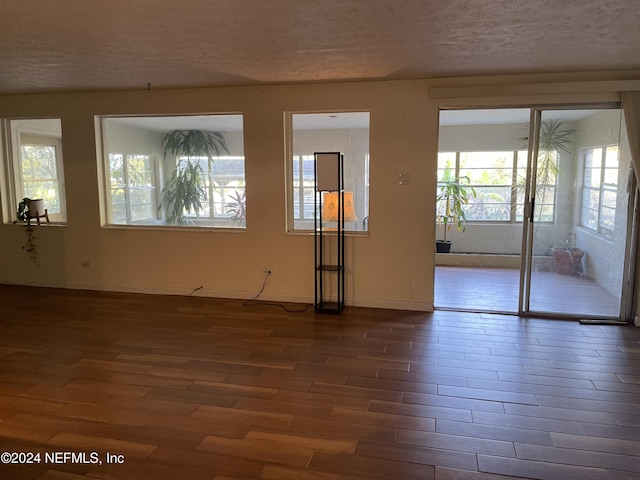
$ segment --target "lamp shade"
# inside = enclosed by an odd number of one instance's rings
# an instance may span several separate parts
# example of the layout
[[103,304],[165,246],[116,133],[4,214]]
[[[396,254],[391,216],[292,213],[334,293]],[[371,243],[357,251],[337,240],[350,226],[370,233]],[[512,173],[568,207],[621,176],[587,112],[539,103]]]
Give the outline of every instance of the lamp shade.
[[[338,222],[338,210],[339,192],[323,192],[323,203],[321,217],[323,221],[329,221]],[[356,221],[357,217],[355,212],[353,200],[353,192],[344,192],[344,221]]]

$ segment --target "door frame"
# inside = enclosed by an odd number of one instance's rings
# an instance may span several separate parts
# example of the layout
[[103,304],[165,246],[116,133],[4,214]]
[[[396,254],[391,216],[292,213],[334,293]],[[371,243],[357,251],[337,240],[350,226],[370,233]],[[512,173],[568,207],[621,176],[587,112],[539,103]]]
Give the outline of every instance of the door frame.
[[[635,262],[637,257],[636,246],[639,241],[638,225],[640,225],[640,200],[636,194],[636,184],[633,176],[629,176],[627,228],[624,268],[619,317],[616,319],[609,316],[601,318],[597,315],[579,314],[565,314],[561,313],[532,311],[530,307],[533,251],[534,216],[535,200],[534,189],[538,151],[539,133],[543,111],[603,109],[621,109],[620,102],[604,101],[587,102],[516,105],[485,104],[464,106],[460,105],[449,107],[441,105],[438,110],[466,110],[519,109],[526,108],[530,110],[529,137],[527,157],[527,180],[525,184],[525,212],[523,220],[519,294],[517,315],[522,316],[570,319],[574,320],[583,317],[593,317],[592,321],[600,321],[616,323],[633,321],[634,299]],[[622,130],[618,136],[622,140]],[[437,169],[437,164],[433,167]]]

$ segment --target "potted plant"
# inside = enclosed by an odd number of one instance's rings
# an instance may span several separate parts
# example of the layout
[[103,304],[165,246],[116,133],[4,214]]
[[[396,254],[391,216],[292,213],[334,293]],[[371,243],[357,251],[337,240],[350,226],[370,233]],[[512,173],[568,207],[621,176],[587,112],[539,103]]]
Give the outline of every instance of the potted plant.
[[[546,197],[556,183],[560,169],[559,168],[559,157],[561,152],[572,154],[571,147],[573,144],[573,135],[577,130],[564,128],[564,122],[556,119],[550,119],[542,122],[540,127],[536,175],[536,187],[535,192],[536,204],[541,206],[545,203],[548,203]],[[518,187],[524,192],[526,178],[520,178]],[[542,221],[543,209],[538,207],[537,216],[537,221]],[[522,140],[528,141],[528,137],[522,137]]]
[[31,199],[25,196],[19,203],[16,215],[18,217],[13,223],[21,222],[25,223],[26,240],[24,244],[21,248],[26,252],[34,266],[39,266],[37,250],[35,243],[35,236],[33,227],[29,221],[33,218],[38,218],[39,214],[45,214],[44,203],[43,199]]
[[204,188],[204,170],[201,163],[202,158],[206,158],[209,167],[214,157],[220,156],[224,152],[229,153],[223,135],[217,132],[197,130],[174,130],[166,134],[162,141],[165,160],[168,155],[174,155],[176,159],[176,166],[162,191],[162,199],[159,208],[166,207],[167,223],[174,224],[188,224],[187,213],[191,211],[198,215],[202,209],[202,202],[206,197],[206,192]]
[[227,212],[232,214],[230,221],[232,225],[245,226],[246,224],[246,198],[244,190],[242,191],[235,190],[233,194],[229,195],[232,201],[227,203]]
[[[447,241],[447,233],[452,225],[456,225],[458,231],[464,232],[466,228],[466,214],[463,207],[468,204],[470,195],[475,197],[476,193],[473,187],[469,185],[469,177],[461,177],[459,180],[454,179],[447,181],[443,184],[436,198],[438,211],[437,216],[438,221],[443,225],[444,236],[442,240],[436,240],[436,253],[450,253],[451,241]],[[460,183],[461,179],[466,179],[467,185]]]
[[577,276],[583,273],[582,260],[584,253],[582,249],[568,246],[569,242],[565,241],[562,246],[554,246],[551,250],[555,271],[562,275],[566,275]]
[[31,219],[36,219],[46,214],[46,210],[44,207],[44,199],[33,199],[26,197],[19,202],[17,213],[17,220],[22,222],[29,223]]
[[[573,136],[576,130],[565,128],[564,122],[556,119],[551,119],[542,122],[540,128],[537,163],[535,196],[539,206],[550,201],[545,198],[557,182],[560,171],[559,161],[561,152],[572,154]],[[567,240],[559,246],[554,246],[550,250],[556,272],[565,275],[578,275],[582,273],[582,259],[584,255],[584,250],[577,248],[570,248]],[[539,208],[537,212],[537,221],[542,221],[543,209]],[[528,141],[528,136],[523,138]]]

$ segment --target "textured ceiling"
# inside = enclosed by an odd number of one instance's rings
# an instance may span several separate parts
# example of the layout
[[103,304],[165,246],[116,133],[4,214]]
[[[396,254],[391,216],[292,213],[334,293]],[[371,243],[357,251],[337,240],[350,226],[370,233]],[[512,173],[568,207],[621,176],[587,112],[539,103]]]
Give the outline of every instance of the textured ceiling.
[[368,79],[397,79],[544,72],[640,70],[640,32],[637,0],[206,0],[0,0],[0,93],[92,89],[146,88],[148,82],[154,88]]

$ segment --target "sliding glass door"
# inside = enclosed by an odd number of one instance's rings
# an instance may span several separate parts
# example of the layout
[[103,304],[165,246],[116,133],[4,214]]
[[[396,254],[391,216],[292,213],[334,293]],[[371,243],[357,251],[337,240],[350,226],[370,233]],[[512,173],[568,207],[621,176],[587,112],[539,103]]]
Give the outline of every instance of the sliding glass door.
[[626,291],[626,275],[625,267],[627,256],[630,156],[625,145],[621,144],[621,110],[614,108],[591,108],[587,109],[539,110],[533,112],[533,137],[530,169],[529,198],[524,244],[527,252],[523,270],[523,290],[521,311],[591,318],[618,318],[626,315],[622,312]]
[[504,109],[450,110],[440,112],[438,168],[438,194],[451,183],[461,185],[468,193],[467,202],[462,206],[466,221],[459,230],[457,221],[443,223],[447,210],[446,202],[442,199],[437,202],[436,241],[448,243],[450,253],[436,253],[435,306],[439,308],[516,313],[518,309],[520,290],[520,275],[525,183],[527,169],[528,127],[530,108]]
[[[627,283],[630,277],[628,241],[632,231],[629,219],[629,187],[630,157],[624,134],[621,110],[606,106],[568,109],[492,109],[441,111],[438,166],[438,193],[452,180],[464,187],[470,195],[464,209],[466,222],[462,229],[439,222],[436,226],[436,240],[442,241],[446,232],[450,253],[436,253],[435,302],[436,308],[602,319],[626,319],[629,304]],[[447,208],[441,199],[437,204],[437,216],[441,221]]]

